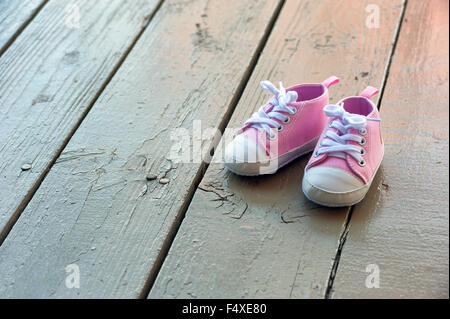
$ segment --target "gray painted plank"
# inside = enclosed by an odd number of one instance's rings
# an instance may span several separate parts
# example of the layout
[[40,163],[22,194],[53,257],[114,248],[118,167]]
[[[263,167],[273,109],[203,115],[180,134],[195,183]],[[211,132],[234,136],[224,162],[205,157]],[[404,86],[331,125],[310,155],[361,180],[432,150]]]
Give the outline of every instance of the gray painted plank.
[[[203,127],[218,127],[230,110],[237,92],[257,55],[257,51],[281,2],[277,0],[227,1],[171,0],[164,3],[124,63],[78,129],[0,248],[0,297],[137,297],[144,291],[149,277],[156,269],[167,237],[191,195],[201,163],[174,163],[173,168],[167,159],[172,143],[170,133],[177,128],[192,129],[193,120],[201,120]],[[76,263],[80,270],[80,289],[68,289],[65,285],[65,266]],[[169,178],[171,183],[163,185],[157,181],[145,181],[148,171]]]
[[12,42],[39,10],[48,0],[0,0],[0,57],[8,46]]
[[[449,111],[449,86],[448,69],[449,43],[448,36],[449,30],[448,1],[435,0],[431,1],[409,0],[382,103],[381,112],[385,146],[385,156],[374,191],[365,200],[355,207],[351,220],[350,227],[337,272],[332,298],[449,298],[449,152],[449,129],[448,125]],[[379,288],[366,288],[366,280],[373,279],[375,267],[370,265],[376,265],[379,270]]]
[[[156,8],[159,0],[123,0],[80,1],[75,3],[69,0],[49,1],[0,59],[0,152],[0,243],[13,224],[61,149],[112,73],[143,28],[148,15]],[[31,165],[31,170],[21,170],[24,165]]]
[[[236,176],[226,171],[221,163],[211,163],[195,195],[148,298],[320,298],[324,297],[340,234],[348,209],[326,209],[309,202],[301,192],[301,181],[304,167],[308,159],[307,155],[284,168],[275,175],[250,178]],[[282,79],[286,86],[301,82],[321,82],[334,73],[341,77],[341,83],[331,88],[331,101],[336,101],[342,97],[359,93],[367,85],[381,85],[392,47],[392,43],[402,8],[402,1],[306,1],[288,0],[284,6],[279,18],[240,101],[229,123],[229,128],[237,128],[261,105],[267,101],[268,95],[258,88],[259,81],[267,79],[275,82]],[[382,13],[379,29],[365,28],[366,6],[373,3],[378,4]]]

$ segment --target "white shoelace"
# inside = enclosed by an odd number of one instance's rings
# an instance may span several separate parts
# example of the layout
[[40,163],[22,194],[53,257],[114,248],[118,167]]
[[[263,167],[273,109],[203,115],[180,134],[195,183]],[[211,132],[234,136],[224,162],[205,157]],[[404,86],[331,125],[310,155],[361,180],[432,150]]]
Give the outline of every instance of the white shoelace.
[[245,122],[245,125],[249,125],[257,129],[261,129],[265,130],[270,138],[274,138],[275,135],[271,128],[276,128],[279,132],[284,127],[279,123],[273,119],[277,119],[283,123],[287,124],[290,120],[289,116],[288,116],[279,112],[285,112],[291,115],[295,114],[298,110],[294,107],[289,107],[287,104],[297,101],[298,95],[295,91],[287,92],[280,81],[280,89],[278,89],[269,81],[263,81],[259,84],[263,89],[268,91],[274,95],[268,102],[274,106],[270,112],[266,113],[264,109],[266,105],[262,106],[257,112],[253,114],[251,118]]
[[315,154],[316,157],[324,153],[332,153],[329,155],[338,156],[339,158],[339,153],[346,153],[352,156],[361,166],[365,166],[365,161],[362,156],[365,155],[364,148],[353,145],[347,144],[348,141],[353,141],[358,143],[362,146],[367,142],[363,136],[347,133],[350,128],[357,129],[361,135],[365,135],[367,131],[366,128],[367,121],[380,121],[380,119],[367,118],[367,117],[361,115],[348,113],[344,110],[343,103],[337,105],[327,105],[324,109],[325,114],[329,117],[335,117],[339,118],[330,123],[329,127],[337,129],[342,135],[338,135],[337,133],[330,129],[326,131],[325,136]]

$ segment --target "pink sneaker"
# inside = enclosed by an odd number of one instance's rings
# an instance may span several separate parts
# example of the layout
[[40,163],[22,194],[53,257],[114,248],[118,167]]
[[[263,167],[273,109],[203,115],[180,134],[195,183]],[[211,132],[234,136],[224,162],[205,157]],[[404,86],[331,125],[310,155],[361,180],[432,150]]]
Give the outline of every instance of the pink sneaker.
[[368,99],[378,93],[377,89],[369,86],[358,96],[349,97],[342,100],[336,105],[327,105],[324,109],[324,113],[330,118],[328,124],[323,133],[308,164],[305,169],[302,186],[304,194],[314,202],[326,206],[334,207],[354,205],[362,200],[368,191],[382,160],[384,151],[380,128],[380,118],[377,107]]
[[236,137],[226,148],[224,156],[225,166],[231,171],[237,174],[249,176],[274,173],[280,168],[300,156],[313,150],[321,133],[328,120],[321,109],[329,103],[328,87],[340,81],[337,77],[333,76],[321,83],[311,84],[301,84],[285,89],[280,85],[280,90],[268,81],[261,82],[261,87],[275,95],[263,106],[246,121],[244,127],[239,130]]

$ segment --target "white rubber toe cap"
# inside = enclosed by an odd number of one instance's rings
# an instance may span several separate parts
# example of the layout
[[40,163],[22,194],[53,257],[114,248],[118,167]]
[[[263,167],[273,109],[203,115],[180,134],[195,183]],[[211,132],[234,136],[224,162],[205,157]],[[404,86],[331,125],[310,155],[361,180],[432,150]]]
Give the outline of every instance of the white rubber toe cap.
[[302,186],[304,194],[311,200],[322,205],[335,207],[352,205],[362,200],[367,192],[370,186],[365,184],[362,180],[350,173],[344,170],[332,167],[319,167],[313,167],[306,171],[303,180]]
[[349,192],[358,189],[364,186],[364,183],[359,178],[348,172],[344,170],[338,168],[330,167],[323,167],[319,166],[310,168],[305,174],[305,178],[314,186],[329,192],[340,192],[338,193]]
[[249,139],[244,135],[238,135],[225,149],[224,159],[226,167],[233,172],[240,175],[252,176],[276,172],[276,167],[274,168],[270,166],[270,159],[263,147],[255,143],[253,140]]
[[226,163],[249,163],[266,162],[270,160],[263,147],[256,143],[252,140],[241,134],[236,136],[234,140],[226,147],[225,152],[224,158]]

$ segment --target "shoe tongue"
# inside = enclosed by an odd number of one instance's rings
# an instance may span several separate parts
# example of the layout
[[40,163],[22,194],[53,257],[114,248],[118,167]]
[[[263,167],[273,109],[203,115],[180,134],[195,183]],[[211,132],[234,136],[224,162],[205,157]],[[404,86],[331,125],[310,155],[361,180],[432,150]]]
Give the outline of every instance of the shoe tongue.
[[[274,95],[271,100],[268,101],[265,106],[264,109],[265,112],[268,113],[274,108],[274,106],[271,102],[274,100],[277,100],[277,97]],[[287,92],[292,92],[296,93],[297,97],[295,101],[293,102],[288,103],[287,105],[289,105],[291,104],[296,106],[297,107],[299,106],[300,102],[298,102],[300,96],[297,91],[293,90],[286,89]]]
[[[331,153],[325,158],[321,164],[322,165],[346,170],[350,170],[350,168],[347,162],[347,154],[344,152],[337,152],[335,153]],[[343,125],[347,125],[343,119],[339,117],[335,117],[332,121],[338,121]],[[339,136],[345,135],[337,129],[333,127],[334,128],[329,128]],[[349,113],[352,114],[353,116],[353,113]]]
[[[337,117],[333,118],[329,123],[331,123],[335,121],[337,121],[343,125],[345,126],[347,124],[341,119],[343,118]],[[344,133],[343,133],[339,130],[336,128],[332,127],[327,129],[330,130],[340,136],[344,135]]]
[[[276,105],[272,104],[275,99],[276,102],[277,98],[275,95],[264,105],[263,109],[266,114],[270,113],[272,111],[275,106]],[[298,93],[295,91],[291,90],[287,90],[287,92],[291,92],[291,91],[295,92],[297,96],[297,100],[293,102],[286,104],[289,105],[293,105],[298,108],[300,106],[300,102],[296,102],[298,101]],[[255,124],[249,126],[248,129],[250,129],[252,128],[259,131],[260,125]]]
[[267,103],[264,108],[264,112],[267,113],[268,113],[273,109],[274,105],[270,103]]

